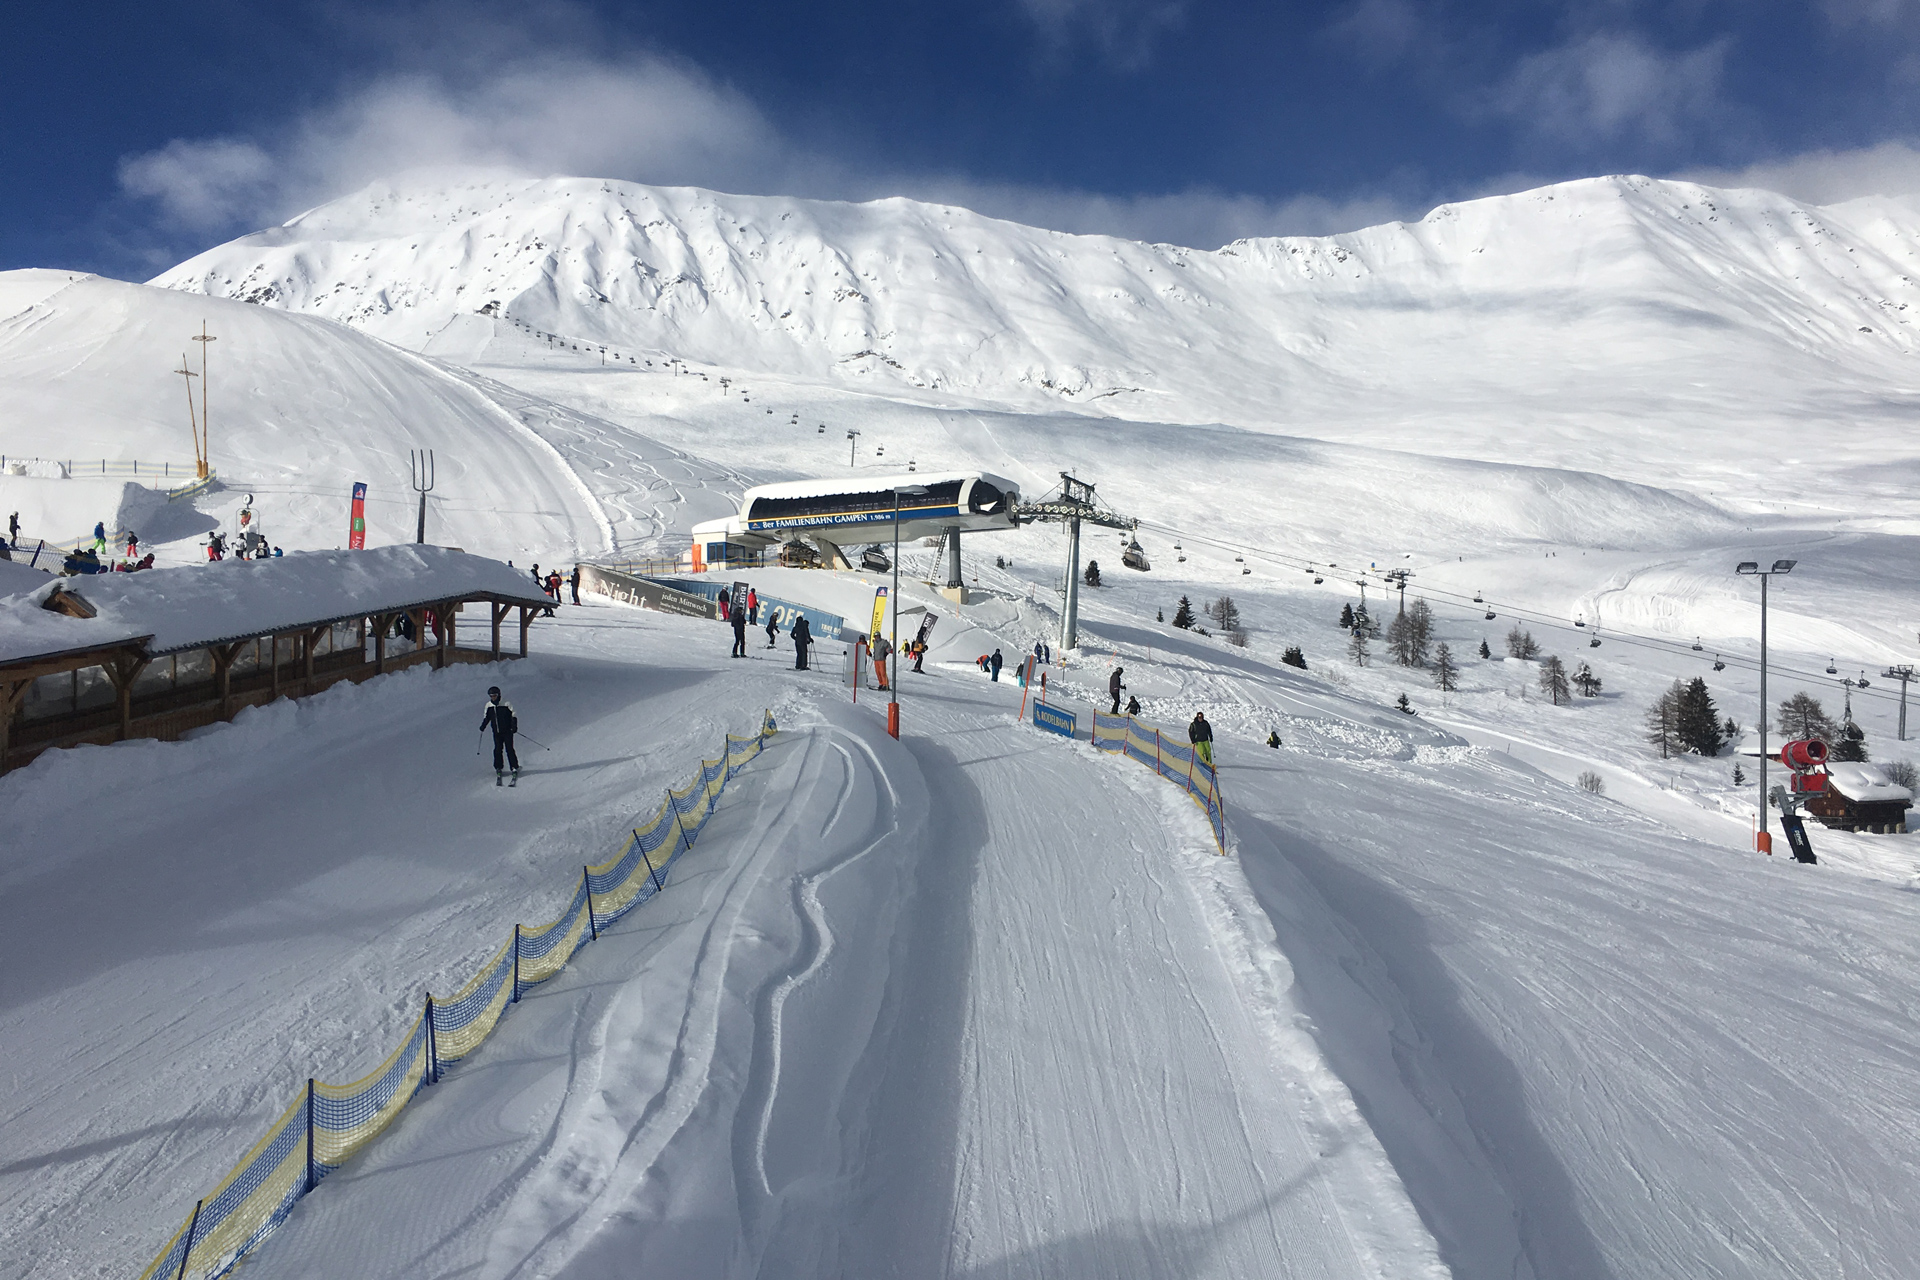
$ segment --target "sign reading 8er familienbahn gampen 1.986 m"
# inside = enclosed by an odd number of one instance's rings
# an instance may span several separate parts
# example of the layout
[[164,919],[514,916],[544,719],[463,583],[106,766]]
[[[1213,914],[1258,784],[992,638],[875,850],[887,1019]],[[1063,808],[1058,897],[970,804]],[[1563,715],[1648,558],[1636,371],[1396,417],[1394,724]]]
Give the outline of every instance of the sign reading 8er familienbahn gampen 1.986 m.
[[1037,703],[1033,706],[1032,720],[1035,726],[1071,738],[1075,736],[1076,718],[1074,714],[1049,705]]

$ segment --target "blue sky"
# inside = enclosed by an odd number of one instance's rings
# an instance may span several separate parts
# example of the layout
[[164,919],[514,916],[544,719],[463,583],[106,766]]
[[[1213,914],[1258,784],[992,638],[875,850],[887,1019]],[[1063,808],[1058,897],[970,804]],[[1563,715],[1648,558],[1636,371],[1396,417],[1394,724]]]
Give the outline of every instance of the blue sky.
[[1585,0],[1363,0],[1268,4],[1202,0],[892,0],[887,4],[723,3],[214,3],[13,7],[0,48],[0,267],[58,265],[141,279],[202,248],[382,177],[425,166],[471,166],[852,199],[898,194],[951,201],[1041,225],[1213,246],[1240,235],[1328,232],[1421,213],[1434,204],[1592,174],[1628,171],[1767,185],[1816,202],[1920,188],[1920,0]]

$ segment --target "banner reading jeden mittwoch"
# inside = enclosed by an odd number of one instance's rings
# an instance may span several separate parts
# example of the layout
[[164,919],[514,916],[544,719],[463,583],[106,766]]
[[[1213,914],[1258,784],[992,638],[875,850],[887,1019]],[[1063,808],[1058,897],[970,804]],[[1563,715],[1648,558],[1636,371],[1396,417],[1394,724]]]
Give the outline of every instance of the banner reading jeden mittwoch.
[[876,591],[872,617],[872,624],[870,634],[873,642],[870,647],[874,647],[884,634],[884,621],[889,592],[889,587],[881,586]]

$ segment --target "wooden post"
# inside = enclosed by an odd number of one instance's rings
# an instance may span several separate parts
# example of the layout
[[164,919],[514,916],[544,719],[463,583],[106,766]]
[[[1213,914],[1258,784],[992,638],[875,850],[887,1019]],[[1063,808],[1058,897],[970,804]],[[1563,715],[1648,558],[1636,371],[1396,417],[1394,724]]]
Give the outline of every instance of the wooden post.
[[507,604],[495,604],[489,600],[489,611],[491,618],[491,657],[497,661],[500,656],[500,638],[501,624],[513,606]]
[[271,674],[270,687],[272,698],[277,699],[280,694],[280,671],[278,659],[278,637],[277,633],[271,637],[270,646]]
[[375,644],[375,660],[376,674],[384,674],[387,633],[390,629],[392,615],[375,615],[374,622],[376,627]]
[[7,770],[6,758],[11,746],[11,724],[32,682],[32,678],[0,682],[0,774]]
[[527,606],[520,606],[519,629],[519,656],[523,658],[528,655],[528,634],[533,615],[531,608]]
[[221,719],[231,719],[233,712],[231,704],[231,667],[243,641],[223,646],[209,646],[208,652],[214,667],[219,693]]
[[302,639],[303,679],[303,694],[311,692],[311,685],[314,675],[314,652],[318,639],[330,629],[323,626],[311,629],[305,632]]
[[119,715],[119,740],[124,741],[131,736],[131,689],[135,680],[148,664],[150,660],[137,655],[127,654],[114,658],[103,665],[116,690]]
[[452,636],[452,621],[449,606],[445,601],[434,605],[433,610],[437,624],[437,638],[436,653],[434,661],[436,669],[444,670],[447,664]]

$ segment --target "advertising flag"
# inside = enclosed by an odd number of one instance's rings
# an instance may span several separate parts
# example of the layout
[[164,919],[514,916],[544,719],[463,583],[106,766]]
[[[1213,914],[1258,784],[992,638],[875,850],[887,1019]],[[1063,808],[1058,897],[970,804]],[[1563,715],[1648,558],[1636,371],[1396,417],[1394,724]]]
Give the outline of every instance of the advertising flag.
[[890,589],[884,585],[876,589],[872,618],[871,635],[876,644],[884,633],[884,618]]
[[350,513],[349,549],[365,549],[365,527],[364,504],[367,491],[367,483],[357,482],[352,485],[352,493]]

